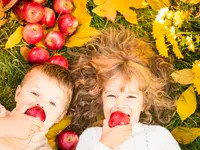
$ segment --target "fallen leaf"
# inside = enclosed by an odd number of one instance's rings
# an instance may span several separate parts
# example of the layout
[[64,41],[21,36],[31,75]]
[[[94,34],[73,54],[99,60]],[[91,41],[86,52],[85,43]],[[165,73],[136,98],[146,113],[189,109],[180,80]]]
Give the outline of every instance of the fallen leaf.
[[157,10],[157,11],[161,9],[162,8],[171,6],[170,5],[170,4],[169,0],[146,0],[149,5],[150,5],[152,9]]
[[171,74],[171,75],[175,82],[177,82],[184,85],[191,84],[193,83],[193,79],[192,70],[190,69],[181,69],[183,70],[176,71]]
[[200,136],[200,128],[190,128],[182,127],[178,127],[173,130],[171,132],[174,137],[177,141],[178,143],[183,144],[188,144],[193,142],[196,138]]
[[28,55],[30,51],[30,48],[25,46],[24,47],[20,47],[20,53],[26,61],[27,59],[28,61]]
[[14,47],[14,46],[20,42],[22,38],[22,36],[23,26],[19,26],[15,31],[8,39],[7,43],[6,41],[5,49]]
[[43,41],[41,41],[37,43],[36,42],[35,46],[45,48],[46,49],[48,47],[45,46]]
[[109,20],[113,22],[114,22],[116,17],[117,11],[123,15],[128,22],[135,24],[137,24],[137,16],[136,12],[129,8],[133,7],[137,9],[142,8],[143,8],[147,7],[146,3],[142,0],[126,0],[126,2],[119,0],[106,0],[104,1],[97,1],[98,6],[93,9],[92,11],[98,15],[102,17],[105,17]]
[[177,101],[177,112],[179,115],[182,121],[184,121],[186,119],[195,112],[197,105],[196,97],[194,89],[192,85],[190,87],[183,92]]
[[104,3],[106,0],[93,0],[95,5],[99,5]]
[[200,2],[200,0],[180,0],[183,2],[187,3],[196,4]]
[[89,14],[87,8],[86,9],[87,0],[75,0],[74,3],[75,7],[76,7],[72,14],[78,19],[78,23],[81,25],[82,24],[88,23],[90,24],[92,18]]
[[54,137],[50,139],[49,138],[48,142],[50,146],[53,150],[57,150],[56,137]]
[[98,35],[99,33],[99,31],[92,27],[91,28],[88,24],[85,24],[81,25],[79,29],[78,29],[74,35],[73,35],[67,40],[66,45],[68,47],[79,47],[90,41],[92,36]]
[[63,130],[71,123],[71,117],[66,115],[65,115],[61,121],[56,124],[55,124],[51,127],[46,135],[47,139],[51,139],[56,136]]

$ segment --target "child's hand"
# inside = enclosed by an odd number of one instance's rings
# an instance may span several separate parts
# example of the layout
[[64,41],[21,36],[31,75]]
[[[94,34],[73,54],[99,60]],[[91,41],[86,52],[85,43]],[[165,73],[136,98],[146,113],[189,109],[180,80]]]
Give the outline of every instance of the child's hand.
[[132,125],[130,124],[126,125],[122,125],[116,126],[112,128],[110,128],[108,124],[108,120],[106,118],[103,123],[102,135],[100,139],[100,142],[104,144],[108,147],[113,149],[116,148],[126,140],[131,133],[132,131]]
[[23,106],[21,109],[14,112],[10,115],[11,116],[6,117],[6,119],[8,123],[9,131],[8,130],[9,136],[11,136],[16,138],[25,139],[26,139],[33,136],[35,132],[37,132],[39,131],[42,126],[43,128],[44,123],[39,119],[31,116],[29,116],[23,113],[31,106],[27,107],[28,106]]

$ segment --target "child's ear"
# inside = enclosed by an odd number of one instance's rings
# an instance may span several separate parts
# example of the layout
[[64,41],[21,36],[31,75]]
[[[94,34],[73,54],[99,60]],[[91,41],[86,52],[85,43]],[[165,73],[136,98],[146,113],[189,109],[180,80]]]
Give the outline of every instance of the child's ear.
[[15,93],[15,100],[17,103],[21,90],[21,85],[18,85]]
[[66,116],[67,111],[64,111],[60,116],[55,122],[56,123],[58,123],[64,116],[65,114]]

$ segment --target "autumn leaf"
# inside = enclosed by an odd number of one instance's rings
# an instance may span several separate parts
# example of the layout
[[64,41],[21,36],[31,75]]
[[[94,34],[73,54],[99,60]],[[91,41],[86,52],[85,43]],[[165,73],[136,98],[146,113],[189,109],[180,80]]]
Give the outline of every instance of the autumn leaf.
[[28,61],[28,55],[30,51],[30,48],[29,48],[25,46],[24,47],[20,47],[20,53],[26,61],[27,59]]
[[35,46],[44,48],[48,48],[44,45],[44,43],[45,42],[41,41],[37,43],[36,42]]
[[90,24],[92,18],[89,14],[87,8],[86,9],[87,0],[75,0],[74,3],[74,4],[76,8],[73,12],[72,14],[78,19],[78,23],[81,24],[86,24],[86,23]]
[[94,28],[87,25],[88,24],[83,24],[76,32],[76,33],[69,38],[66,43],[67,48],[68,47],[72,47],[74,46],[78,47],[83,45],[91,40],[91,37],[99,34],[99,31]]
[[188,144],[193,142],[196,138],[200,136],[200,128],[190,128],[182,127],[178,127],[173,130],[171,132],[174,137],[178,142],[178,143],[183,144]]
[[56,136],[48,140],[48,142],[50,146],[53,150],[57,150],[56,137]]
[[194,89],[192,85],[189,88],[182,93],[177,102],[177,112],[179,115],[182,121],[184,121],[186,119],[195,112],[197,105],[196,97]]
[[157,11],[161,9],[162,8],[171,6],[170,5],[170,4],[169,0],[146,0],[149,5],[150,5],[152,9],[157,10]]
[[6,41],[5,49],[14,47],[14,46],[20,42],[22,38],[22,36],[23,26],[19,26],[15,31],[8,39],[7,43]]
[[196,4],[200,3],[200,0],[180,0],[183,2],[192,4]]
[[48,133],[46,135],[47,139],[51,139],[56,136],[63,130],[71,123],[71,117],[66,115],[65,115],[61,121],[56,124],[55,124],[50,128]]
[[138,8],[136,9],[143,8],[147,7],[146,3],[142,0],[126,0],[126,2],[119,0],[101,0],[95,0],[95,4],[99,5],[92,10],[92,11],[98,15],[102,17],[106,17],[109,20],[113,22],[115,21],[116,16],[117,12],[121,13],[125,18],[128,22],[135,24],[137,24],[137,16],[136,12],[131,9],[131,7]]
[[193,79],[192,70],[190,69],[181,69],[183,70],[176,71],[171,74],[171,75],[175,82],[177,82],[184,85],[191,84],[193,83]]
[[0,1],[0,27],[5,24],[7,20],[5,18],[4,20],[5,14],[3,10],[3,5],[1,0]]

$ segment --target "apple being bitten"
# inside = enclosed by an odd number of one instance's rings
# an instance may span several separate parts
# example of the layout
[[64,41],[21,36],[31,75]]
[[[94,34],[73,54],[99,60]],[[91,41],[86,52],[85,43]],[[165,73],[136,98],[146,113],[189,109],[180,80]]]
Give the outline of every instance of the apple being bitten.
[[40,24],[36,23],[32,24],[28,24],[24,27],[23,32],[23,37],[25,41],[29,44],[35,44],[41,41],[44,35],[44,30]]
[[64,45],[65,43],[65,38],[63,34],[61,32],[57,31],[52,31],[50,32],[45,36],[44,43],[46,47],[53,51],[61,49]]
[[60,32],[67,36],[72,35],[76,30],[78,26],[78,21],[76,17],[70,14],[65,14],[61,16],[60,16],[58,20],[58,25]]
[[31,116],[38,118],[42,121],[44,122],[46,119],[46,115],[43,109],[43,108],[38,105],[37,105],[35,106],[34,106],[26,110],[25,114]]
[[36,2],[28,2],[26,3],[25,3],[23,8],[24,18],[27,22],[32,23],[36,23],[40,21],[43,17],[44,13],[44,9],[42,5]]
[[60,149],[65,150],[75,150],[78,143],[79,138],[78,137],[77,133],[76,133],[72,131],[66,130],[64,130],[60,132],[57,137],[57,144]]
[[54,0],[53,3],[53,7],[55,11],[59,14],[67,14],[71,13],[74,7],[73,2],[73,0]]
[[109,124],[110,128],[114,127],[118,125],[126,125],[130,123],[130,119],[129,115],[126,114],[120,111],[116,111],[112,113],[109,120]]

